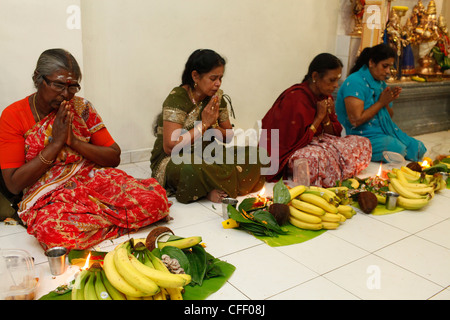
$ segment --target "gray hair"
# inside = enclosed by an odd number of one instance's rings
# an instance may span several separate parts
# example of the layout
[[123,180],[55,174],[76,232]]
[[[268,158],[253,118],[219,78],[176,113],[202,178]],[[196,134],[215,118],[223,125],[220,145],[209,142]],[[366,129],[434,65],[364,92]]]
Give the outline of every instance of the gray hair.
[[49,76],[56,72],[60,70],[66,70],[72,72],[78,81],[80,83],[82,76],[80,68],[75,58],[67,51],[63,49],[50,49],[43,52],[40,56],[37,62],[36,68],[32,77],[34,85],[37,90],[43,81],[43,77]]

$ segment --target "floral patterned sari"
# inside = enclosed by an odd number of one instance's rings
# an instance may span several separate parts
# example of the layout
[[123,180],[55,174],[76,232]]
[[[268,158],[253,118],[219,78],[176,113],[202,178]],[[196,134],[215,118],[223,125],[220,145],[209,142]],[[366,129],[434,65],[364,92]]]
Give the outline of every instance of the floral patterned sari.
[[[19,215],[27,227],[28,233],[35,236],[43,248],[63,246],[69,249],[86,249],[105,240],[114,238],[161,220],[168,215],[170,206],[164,189],[152,178],[139,181],[118,169],[100,167],[86,159],[66,145],[62,150],[52,166],[34,185],[24,191],[23,199],[19,205]],[[94,133],[104,128],[103,122],[90,103],[82,98],[75,97],[71,103],[75,116],[73,123],[73,130],[78,139],[89,142]],[[32,160],[51,141],[52,127],[56,114],[53,112],[30,129],[25,136],[25,145],[26,161]]]

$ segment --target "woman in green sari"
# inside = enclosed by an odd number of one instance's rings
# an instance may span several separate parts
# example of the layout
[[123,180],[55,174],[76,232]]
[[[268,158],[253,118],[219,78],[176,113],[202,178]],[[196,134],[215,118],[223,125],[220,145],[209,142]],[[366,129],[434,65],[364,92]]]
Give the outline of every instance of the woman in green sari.
[[211,50],[200,49],[193,52],[187,62],[182,77],[182,83],[179,87],[175,87],[163,103],[162,113],[157,117],[155,131],[156,139],[150,160],[151,164],[152,174],[169,193],[174,193],[178,201],[182,203],[189,203],[205,197],[213,202],[218,203],[225,197],[235,197],[258,191],[264,186],[264,179],[261,173],[261,163],[253,155],[258,154],[256,147],[225,147],[224,143],[230,142],[234,135],[228,112],[227,104],[222,95],[221,85],[226,62],[220,55]]

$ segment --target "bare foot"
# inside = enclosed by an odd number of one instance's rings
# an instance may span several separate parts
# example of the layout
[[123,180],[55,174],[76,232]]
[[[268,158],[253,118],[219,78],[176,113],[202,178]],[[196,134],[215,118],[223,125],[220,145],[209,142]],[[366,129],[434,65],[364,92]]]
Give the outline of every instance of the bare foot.
[[212,202],[217,203],[221,203],[222,199],[227,197],[228,195],[224,192],[220,190],[212,190],[212,191],[208,193],[207,198],[209,200]]

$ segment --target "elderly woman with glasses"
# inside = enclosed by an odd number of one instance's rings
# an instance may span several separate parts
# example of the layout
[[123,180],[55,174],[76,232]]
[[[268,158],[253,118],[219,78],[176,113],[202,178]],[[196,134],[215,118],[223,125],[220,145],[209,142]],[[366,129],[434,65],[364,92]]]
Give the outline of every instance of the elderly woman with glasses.
[[85,249],[107,239],[112,239],[126,233],[151,224],[168,216],[170,206],[164,189],[152,178],[139,181],[114,167],[119,166],[121,150],[108,131],[100,116],[88,100],[74,95],[80,91],[81,72],[78,63],[70,53],[62,49],[50,49],[42,53],[38,60],[33,79],[37,91],[23,99],[12,104],[3,111],[0,120],[0,162],[3,179],[8,191],[14,194],[23,194],[18,210],[19,217],[27,228],[28,233],[35,236],[43,248],[58,246],[64,246],[70,249]]

